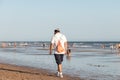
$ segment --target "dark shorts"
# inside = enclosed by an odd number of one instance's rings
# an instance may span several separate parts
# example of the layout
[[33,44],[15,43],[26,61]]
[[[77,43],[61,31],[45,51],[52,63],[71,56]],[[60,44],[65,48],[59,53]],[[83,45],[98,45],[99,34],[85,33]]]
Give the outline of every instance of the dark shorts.
[[57,64],[61,64],[63,60],[64,54],[54,54],[55,58]]

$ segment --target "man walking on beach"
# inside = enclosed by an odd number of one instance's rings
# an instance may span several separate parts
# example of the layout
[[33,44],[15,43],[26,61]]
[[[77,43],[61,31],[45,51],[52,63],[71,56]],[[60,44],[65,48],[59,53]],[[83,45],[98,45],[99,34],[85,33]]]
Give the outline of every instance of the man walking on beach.
[[55,53],[54,51],[54,55],[57,65],[58,69],[57,74],[58,77],[63,78],[62,69],[62,63],[64,55],[65,53],[66,55],[67,47],[67,40],[65,36],[66,35],[61,34],[59,29],[55,29],[54,32],[54,34],[51,41],[50,46],[50,54],[52,54],[52,50],[54,47]]

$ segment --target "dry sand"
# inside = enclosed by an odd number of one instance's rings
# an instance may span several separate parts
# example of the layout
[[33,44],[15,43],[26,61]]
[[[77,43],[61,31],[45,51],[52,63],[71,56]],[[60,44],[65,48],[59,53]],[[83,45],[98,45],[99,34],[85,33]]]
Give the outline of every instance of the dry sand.
[[53,73],[49,71],[46,70],[33,68],[21,66],[12,65],[8,64],[4,64],[0,63],[0,80],[83,80],[77,77],[73,77],[66,75],[64,75],[64,78],[62,78],[56,77],[55,73]]

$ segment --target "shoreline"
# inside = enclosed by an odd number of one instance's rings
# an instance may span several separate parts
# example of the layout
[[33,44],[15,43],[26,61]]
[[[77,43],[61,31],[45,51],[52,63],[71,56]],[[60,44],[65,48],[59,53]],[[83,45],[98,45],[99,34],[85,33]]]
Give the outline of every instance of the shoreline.
[[4,63],[0,63],[0,80],[84,80],[79,78],[80,77],[73,77],[66,74],[65,73],[63,78],[56,77],[55,73],[54,73],[49,70],[34,68],[30,67],[22,66],[13,65]]

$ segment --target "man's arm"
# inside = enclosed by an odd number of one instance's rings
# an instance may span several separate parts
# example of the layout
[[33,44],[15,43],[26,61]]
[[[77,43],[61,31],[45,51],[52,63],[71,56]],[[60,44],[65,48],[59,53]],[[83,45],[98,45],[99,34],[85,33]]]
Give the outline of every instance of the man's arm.
[[49,54],[51,55],[52,53],[53,45],[54,44],[50,43],[50,50]]

